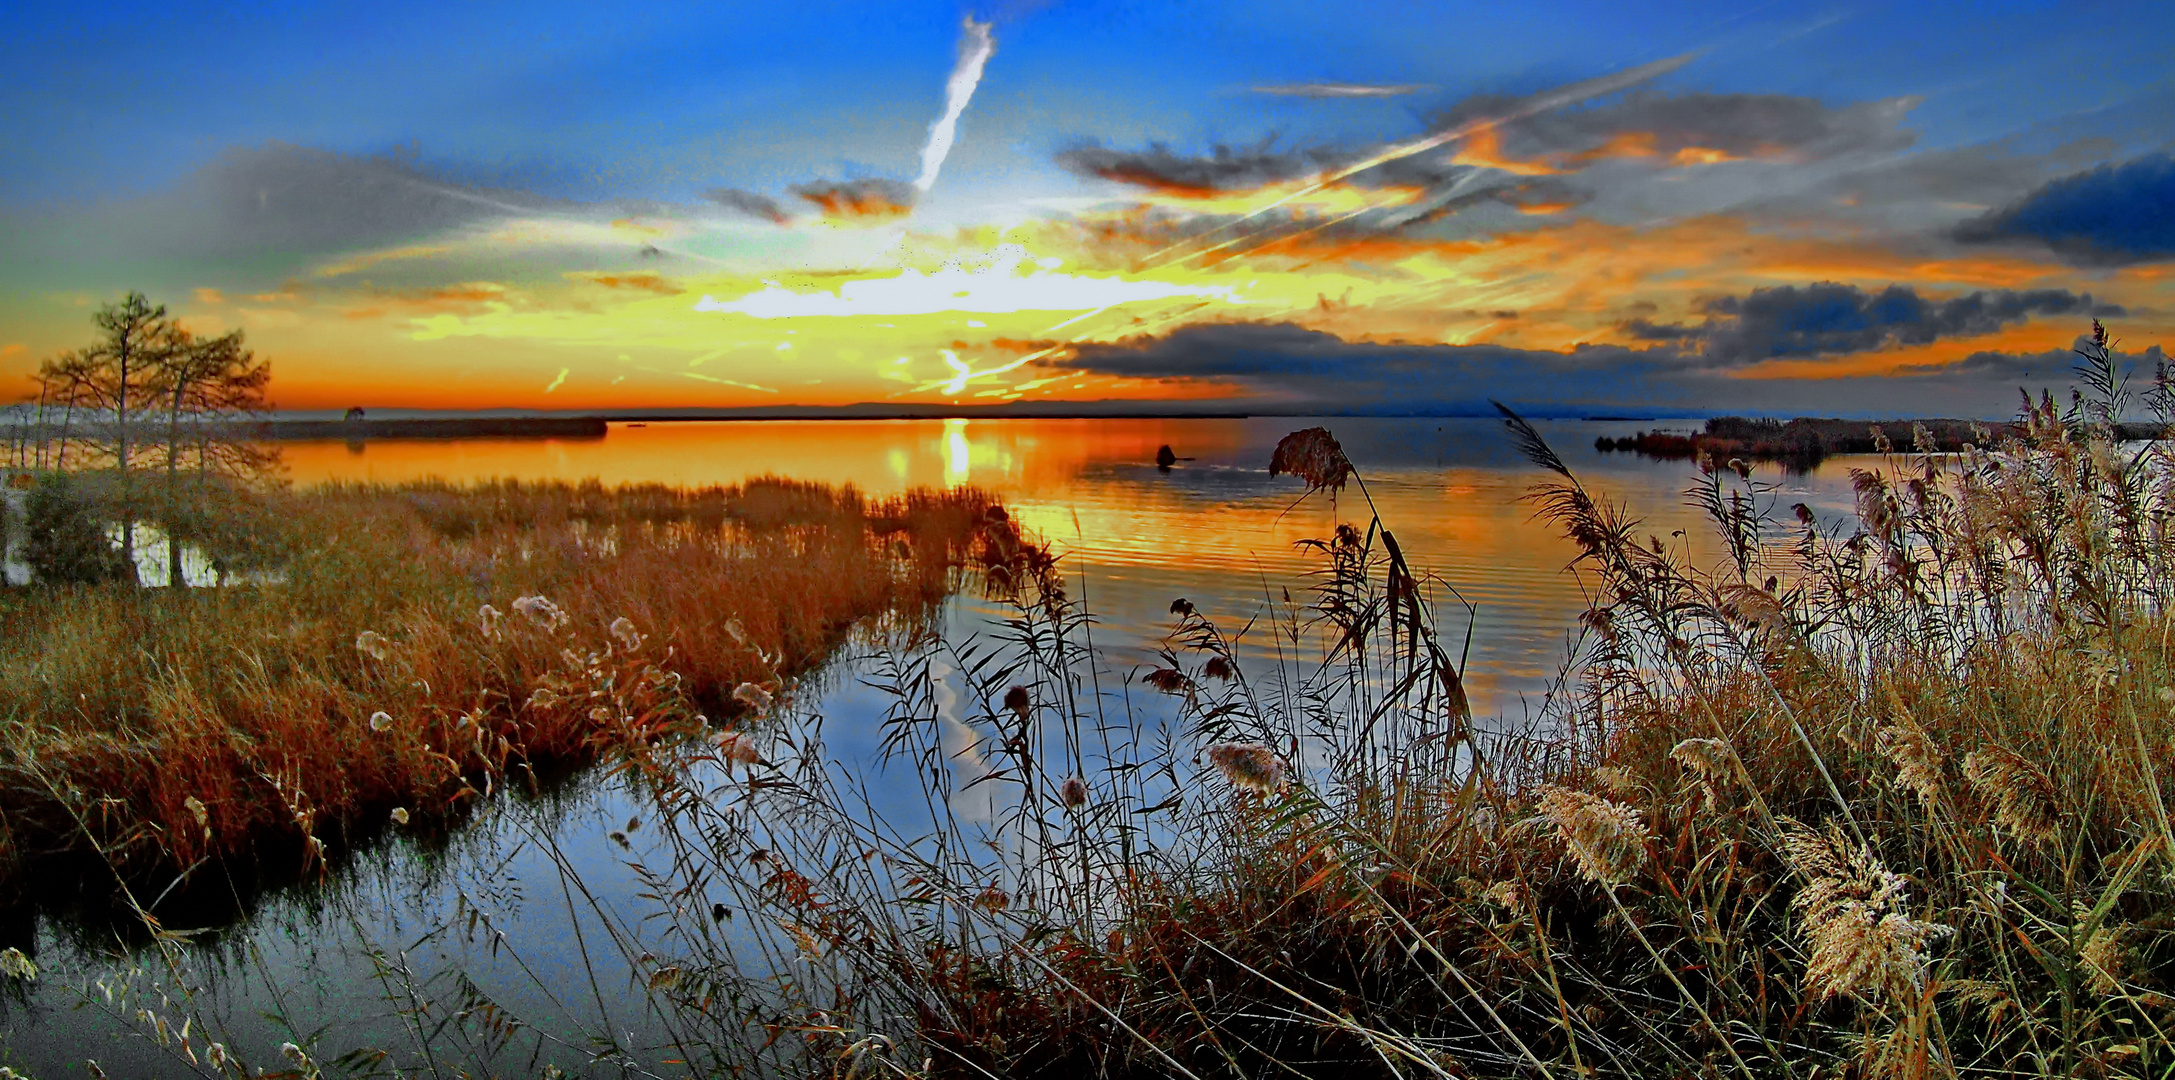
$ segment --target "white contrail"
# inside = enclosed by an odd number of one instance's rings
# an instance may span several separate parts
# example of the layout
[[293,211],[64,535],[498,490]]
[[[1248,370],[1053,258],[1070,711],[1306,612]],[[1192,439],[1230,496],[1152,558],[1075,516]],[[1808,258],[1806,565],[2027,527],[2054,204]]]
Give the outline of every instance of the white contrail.
[[958,120],[972,97],[987,61],[995,49],[991,23],[978,23],[969,18],[965,21],[958,62],[947,83],[947,107],[942,117],[931,126],[928,140],[921,152],[921,172],[913,185],[918,190],[925,193],[932,187],[953,143]]

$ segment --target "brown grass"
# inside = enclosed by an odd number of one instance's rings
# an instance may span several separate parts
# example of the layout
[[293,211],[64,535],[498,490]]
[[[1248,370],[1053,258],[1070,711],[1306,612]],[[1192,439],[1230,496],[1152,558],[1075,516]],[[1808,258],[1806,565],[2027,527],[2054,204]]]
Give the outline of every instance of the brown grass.
[[[764,480],[708,490],[497,483],[477,486],[333,487],[280,499],[295,551],[281,584],[175,591],[115,587],[0,591],[0,894],[42,868],[107,865],[128,884],[152,883],[204,861],[245,877],[256,864],[309,869],[348,840],[380,830],[396,806],[420,830],[458,816],[479,796],[594,757],[604,745],[681,724],[726,723],[822,660],[856,623],[877,615],[914,619],[945,595],[989,504],[977,491],[919,492],[880,502],[814,484]],[[598,675],[619,675],[617,695],[593,694]]]

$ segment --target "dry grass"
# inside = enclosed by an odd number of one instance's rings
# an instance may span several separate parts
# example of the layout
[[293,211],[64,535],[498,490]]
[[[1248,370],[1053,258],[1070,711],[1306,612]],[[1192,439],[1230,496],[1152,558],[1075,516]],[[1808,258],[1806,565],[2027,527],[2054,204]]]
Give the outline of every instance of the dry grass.
[[[818,485],[766,479],[735,488],[697,490],[500,483],[479,486],[333,487],[279,499],[292,550],[284,584],[176,591],[113,587],[0,591],[0,891],[45,867],[107,864],[128,884],[153,882],[203,861],[245,878],[254,866],[311,870],[331,848],[382,829],[395,807],[420,830],[458,816],[475,797],[593,758],[601,747],[680,725],[728,722],[826,657],[855,623],[883,614],[913,620],[946,595],[988,506],[979,492],[915,493],[880,503]],[[619,691],[659,683],[630,697],[593,694],[598,672],[619,672]]]

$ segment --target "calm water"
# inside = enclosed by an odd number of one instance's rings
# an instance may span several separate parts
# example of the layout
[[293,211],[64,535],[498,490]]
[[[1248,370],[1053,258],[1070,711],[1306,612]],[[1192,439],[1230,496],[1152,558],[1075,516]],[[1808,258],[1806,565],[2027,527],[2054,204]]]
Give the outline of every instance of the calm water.
[[[1300,500],[1300,483],[1266,473],[1272,446],[1287,432],[1318,423],[1330,427],[1361,471],[1375,506],[1418,568],[1433,571],[1475,605],[1467,682],[1479,715],[1520,716],[1557,675],[1583,595],[1565,566],[1574,554],[1520,499],[1541,474],[1521,460],[1493,420],[1096,420],[700,423],[615,426],[599,441],[492,440],[289,445],[286,458],[293,481],[523,478],[725,485],[767,474],[853,485],[878,496],[917,486],[976,485],[997,493],[1025,524],[1053,542],[1098,619],[1096,643],[1117,672],[1150,662],[1179,596],[1235,630],[1286,587],[1299,596],[1315,563],[1293,544],[1369,514],[1357,488]],[[402,1000],[373,975],[381,965],[404,965],[448,995],[459,969],[541,1026],[603,1023],[631,1044],[656,1046],[662,1036],[616,954],[591,978],[583,947],[599,957],[608,912],[639,920],[641,884],[608,834],[640,812],[637,801],[605,782],[588,783],[546,806],[499,805],[434,854],[398,842],[368,855],[332,887],[270,899],[254,917],[190,954],[187,973],[254,1062],[275,1068],[278,1043],[314,1031],[336,1052],[363,1045],[411,1048]],[[24,1001],[0,1000],[0,1061],[42,1077],[83,1075],[83,1059],[98,1058],[112,1076],[190,1075],[188,1063],[141,1034],[134,1001],[107,1004],[92,980],[117,981],[128,966],[37,929],[44,976]],[[1591,490],[1627,503],[1663,538],[1682,528],[1697,548],[1706,532],[1680,494],[1692,479],[1688,466],[1593,451],[1593,439],[1654,426],[1627,422],[1557,422],[1538,425]],[[870,759],[886,702],[857,682],[850,662],[817,682],[798,707],[823,716],[832,752],[852,763]],[[1829,517],[1849,512],[1848,461],[1800,477],[1774,477],[1781,511],[1802,500]],[[509,947],[430,930],[472,906],[509,927]],[[947,613],[948,634],[973,635],[994,612],[964,596]],[[1454,645],[1465,633],[1466,615],[1446,609],[1441,627]],[[1166,473],[1151,463],[1166,443],[1184,460]],[[152,993],[171,980],[154,972],[129,980]],[[574,1045],[547,1054],[570,1066],[584,1056]],[[594,894],[596,907],[573,886],[569,870]],[[638,859],[645,847],[639,830],[629,836]]]

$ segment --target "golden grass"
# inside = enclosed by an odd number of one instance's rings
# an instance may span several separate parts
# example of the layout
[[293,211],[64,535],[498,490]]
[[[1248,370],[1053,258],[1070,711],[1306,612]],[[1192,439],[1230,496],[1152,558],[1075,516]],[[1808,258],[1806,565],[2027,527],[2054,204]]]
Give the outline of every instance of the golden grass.
[[[333,487],[277,499],[291,534],[284,584],[176,591],[110,587],[0,592],[0,890],[42,866],[84,855],[110,864],[125,882],[155,881],[206,858],[243,875],[257,857],[288,869],[318,863],[327,845],[382,829],[394,811],[420,829],[459,812],[479,795],[594,756],[602,746],[672,723],[727,723],[823,659],[855,623],[881,614],[913,619],[944,596],[988,503],[977,491],[917,492],[882,502],[818,485],[763,479],[739,487],[699,490],[499,483],[476,486]],[[591,694],[597,672],[619,672],[626,687],[669,678],[671,711]]]

